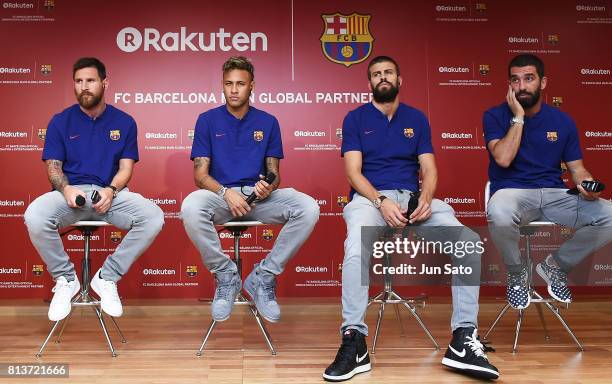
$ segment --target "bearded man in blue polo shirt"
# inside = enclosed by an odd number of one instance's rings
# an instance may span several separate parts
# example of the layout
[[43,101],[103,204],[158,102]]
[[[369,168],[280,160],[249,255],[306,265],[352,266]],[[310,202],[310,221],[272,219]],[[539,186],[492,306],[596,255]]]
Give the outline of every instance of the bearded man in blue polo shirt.
[[[79,291],[80,285],[73,265],[63,247],[58,230],[81,220],[103,220],[128,232],[113,254],[109,255],[91,281],[91,287],[100,297],[102,310],[114,317],[122,316],[123,311],[116,285],[132,264],[151,244],[163,226],[163,213],[159,207],[141,195],[129,191],[127,185],[132,176],[134,164],[138,160],[137,127],[133,117],[106,103],[103,96],[108,85],[105,65],[97,58],[86,57],[78,60],[73,67],[74,90],[78,103],[53,116],[48,126],[42,158],[46,162],[48,177],[54,190],[35,199],[26,210],[24,217],[31,241],[45,263],[56,283],[48,314],[50,320],[59,321],[67,316],[71,309],[70,299]],[[96,204],[90,199],[94,190],[99,193],[100,199]]]
[[[223,88],[226,104],[203,113],[197,119],[191,158],[194,162],[194,177],[196,186],[200,188],[186,197],[182,204],[181,213],[187,234],[200,253],[204,264],[215,276],[216,288],[212,305],[212,318],[217,321],[225,321],[230,317],[235,299],[243,286],[235,263],[223,253],[215,225],[223,224],[231,220],[255,220],[270,224],[284,224],[270,253],[260,262],[255,267],[245,280],[244,287],[253,300],[261,316],[272,323],[280,320],[280,310],[276,298],[276,276],[282,272],[286,264],[310,235],[319,217],[319,207],[313,198],[292,188],[279,189],[280,180],[279,163],[283,156],[280,126],[275,117],[249,105],[249,98],[254,86],[254,69],[252,63],[244,57],[232,57],[223,64]],[[258,197],[253,206],[246,203],[246,198],[253,193]],[[275,179],[270,183],[266,182],[264,175],[275,174]]]
[[[438,176],[432,147],[430,126],[426,117],[421,111],[400,102],[398,94],[402,83],[398,64],[391,57],[379,56],[370,61],[367,74],[373,101],[350,112],[344,119],[342,151],[347,176],[352,189],[352,200],[344,209],[343,215],[347,226],[347,236],[344,246],[345,255],[342,270],[342,290],[343,322],[341,327],[342,343],[335,359],[323,374],[324,379],[330,381],[348,380],[358,373],[369,371],[371,367],[365,340],[369,329],[364,321],[368,302],[368,273],[371,255],[362,250],[362,243],[368,243],[368,239],[362,239],[362,227],[368,226],[401,228],[409,224],[417,226],[436,226],[436,231],[428,231],[429,235],[440,236],[443,241],[470,241],[475,243],[480,240],[477,234],[465,227],[455,218],[453,208],[434,197]],[[477,335],[479,285],[458,283],[453,275],[452,297],[453,301],[453,313],[451,321],[453,336],[442,362],[445,365],[477,377],[494,379],[499,376],[498,369],[489,363]],[[422,177],[422,186],[417,207],[408,219],[404,217],[411,193],[419,190],[419,170]],[[464,258],[469,259],[475,275],[480,277],[480,253],[471,252]]]
[[[572,299],[566,275],[583,259],[612,240],[612,203],[599,198],[600,193],[586,191],[581,184],[585,180],[592,181],[593,177],[583,164],[576,125],[566,113],[543,102],[541,92],[547,85],[543,62],[536,56],[525,53],[512,59],[508,68],[509,84],[505,102],[486,111],[483,118],[484,133],[490,160],[489,173],[491,197],[488,206],[487,217],[492,237],[504,260],[508,272],[507,298],[510,305],[517,309],[525,309],[530,303],[527,268],[521,258],[519,249],[520,225],[539,220],[549,221],[576,229],[575,235],[536,266],[536,271],[547,283],[549,295],[560,302],[569,303]],[[561,162],[566,164],[573,182],[577,185],[578,194],[569,194],[562,178]]]

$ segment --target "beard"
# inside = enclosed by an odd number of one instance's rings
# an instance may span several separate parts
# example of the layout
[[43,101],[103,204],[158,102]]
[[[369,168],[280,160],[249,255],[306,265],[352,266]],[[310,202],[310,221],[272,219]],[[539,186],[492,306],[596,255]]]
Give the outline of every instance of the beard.
[[78,101],[81,107],[85,109],[91,109],[99,105],[104,95],[104,90],[102,90],[100,94],[96,95],[88,91],[84,91],[76,95]]
[[[395,100],[399,92],[399,87],[398,83],[394,84],[386,81],[380,81],[376,86],[372,88],[372,92],[373,98],[376,102],[380,103],[384,103],[391,102]],[[382,91],[379,87],[384,84],[389,85],[388,89]]]
[[[534,93],[530,93],[526,91],[520,91],[517,95],[516,93],[516,97],[520,105],[525,109],[529,109],[533,107],[537,104],[540,99],[541,95],[541,87],[538,87],[536,91]],[[527,95],[529,97],[519,97],[523,95]]]

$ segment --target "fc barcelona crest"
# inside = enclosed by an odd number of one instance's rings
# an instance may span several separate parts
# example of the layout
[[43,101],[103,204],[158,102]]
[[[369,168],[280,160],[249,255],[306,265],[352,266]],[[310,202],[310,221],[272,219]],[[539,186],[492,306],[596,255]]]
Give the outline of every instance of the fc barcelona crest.
[[37,276],[41,276],[43,273],[44,269],[43,265],[34,264],[32,267],[32,271],[33,275]]
[[563,102],[563,97],[559,96],[553,96],[552,99],[552,104],[556,107],[561,107],[561,106]]
[[348,197],[346,196],[338,196],[337,199],[337,204],[338,206],[343,208],[344,207],[348,204]]
[[187,134],[188,138],[192,141],[194,140],[195,132],[195,130],[191,129],[189,129]]
[[37,135],[39,139],[44,141],[46,137],[46,133],[47,129],[45,128],[40,128],[38,129],[38,133]]
[[117,243],[121,241],[122,237],[122,233],[119,231],[111,231],[110,236],[111,240],[113,243]]
[[111,130],[110,133],[110,139],[114,141],[116,141],[120,139],[120,130]]
[[44,0],[43,6],[45,6],[43,7],[49,11],[54,9],[53,8],[55,7],[55,1],[53,0]]
[[404,136],[408,138],[413,138],[414,136],[414,132],[413,128],[405,128],[404,131]]
[[255,141],[260,142],[264,139],[264,132],[262,131],[254,131],[253,133],[253,137]]
[[40,70],[42,75],[47,76],[51,74],[52,70],[52,65],[50,64],[42,64]]
[[490,65],[486,64],[480,64],[479,67],[479,73],[482,75],[487,75],[490,71]]
[[186,275],[189,277],[194,277],[197,275],[198,271],[197,265],[188,265],[190,266],[186,266]]
[[342,128],[336,128],[336,136],[338,139],[342,139],[343,137],[343,133]]
[[554,46],[555,45],[559,44],[560,40],[559,37],[560,36],[556,34],[552,34],[547,36],[547,40],[549,44]]
[[363,15],[355,13],[349,15],[345,15],[338,13],[333,14],[322,14],[324,25],[323,33],[320,39],[324,55],[331,61],[349,67],[350,65],[359,63],[367,59],[371,54],[374,39],[369,30],[370,15]]
[[272,240],[274,235],[273,230],[271,229],[264,229],[263,232],[263,238],[268,241]]
[[547,132],[547,140],[551,142],[556,142],[558,139],[557,132],[555,131],[551,131],[553,132]]

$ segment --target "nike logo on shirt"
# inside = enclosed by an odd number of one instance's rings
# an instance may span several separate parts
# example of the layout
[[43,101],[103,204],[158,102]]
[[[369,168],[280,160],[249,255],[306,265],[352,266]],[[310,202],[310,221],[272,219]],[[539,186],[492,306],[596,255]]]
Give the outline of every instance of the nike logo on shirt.
[[70,140],[72,140],[77,138],[81,135],[76,135],[72,136],[69,136]]
[[456,350],[450,345],[449,344],[449,349],[455,354],[459,357],[464,358],[466,354],[466,352],[465,348],[463,349],[461,353],[460,353]]
[[371,131],[364,131],[364,135],[365,133],[366,135],[371,133],[375,131],[373,130],[369,130]]
[[218,133],[214,136],[219,137],[225,136],[225,133],[220,134]]

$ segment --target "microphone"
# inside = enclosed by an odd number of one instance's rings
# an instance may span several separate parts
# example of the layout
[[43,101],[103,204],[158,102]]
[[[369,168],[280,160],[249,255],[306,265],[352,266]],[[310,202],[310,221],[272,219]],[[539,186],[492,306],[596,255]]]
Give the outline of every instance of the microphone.
[[82,207],[84,206],[86,202],[85,198],[81,195],[79,195],[75,198],[75,202],[77,206]]
[[[265,181],[269,184],[270,184],[276,179],[276,175],[275,174],[270,172],[270,173],[267,174],[264,180]],[[254,202],[257,197],[254,191],[247,197],[246,202],[249,206],[250,205]]]
[[98,203],[101,199],[101,196],[97,190],[93,190],[91,196],[91,200],[93,204],[94,204]]
[[[591,192],[600,192],[604,190],[605,188],[605,184],[599,181],[595,180],[591,181],[585,180],[581,183],[581,185],[586,191]],[[577,187],[576,187],[569,189],[567,192],[568,194],[577,195],[579,194]]]
[[[410,197],[408,204],[407,211],[404,216],[406,219],[410,220],[410,215],[415,211],[418,206],[420,194],[420,190],[416,192],[411,192]],[[406,225],[410,225],[409,221]]]

